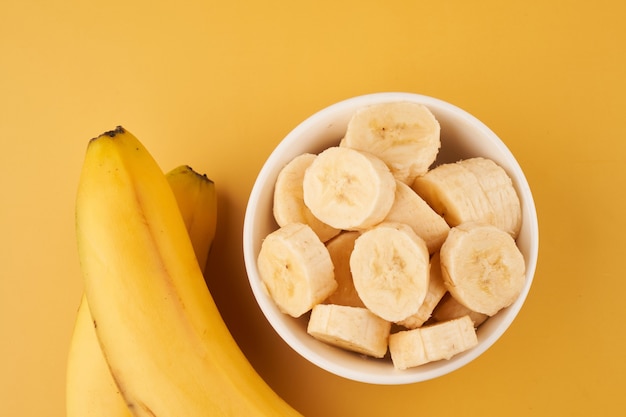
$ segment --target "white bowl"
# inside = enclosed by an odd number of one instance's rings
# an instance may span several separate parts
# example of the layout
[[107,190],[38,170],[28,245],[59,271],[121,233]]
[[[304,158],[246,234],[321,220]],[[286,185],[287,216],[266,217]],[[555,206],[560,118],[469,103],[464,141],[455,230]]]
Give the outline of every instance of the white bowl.
[[[388,385],[414,383],[442,376],[462,367],[482,354],[500,338],[514,320],[524,303],[530,289],[535,271],[538,252],[538,222],[533,198],[528,183],[520,166],[510,151],[494,132],[473,116],[453,105],[435,98],[409,93],[389,92],[359,96],[336,103],[310,116],[289,133],[273,151],[262,168],[252,189],[245,215],[243,233],[243,247],[245,264],[251,288],[262,311],[273,327],[289,346],[309,361],[331,373],[353,380],[367,383]],[[481,156],[494,160],[508,172],[519,195],[522,205],[522,226],[517,242],[526,260],[526,280],[521,295],[513,304],[487,320],[478,330],[478,345],[471,349],[448,360],[433,362],[407,370],[396,370],[389,359],[368,358],[317,341],[306,332],[307,320],[306,316],[296,319],[281,313],[262,285],[256,263],[262,240],[277,227],[272,214],[273,187],[278,174],[282,167],[294,157],[306,152],[317,153],[330,146],[337,145],[345,132],[349,119],[357,109],[372,104],[393,101],[410,101],[424,104],[431,110],[441,125],[441,149],[435,164],[443,162],[453,162],[463,158]]]

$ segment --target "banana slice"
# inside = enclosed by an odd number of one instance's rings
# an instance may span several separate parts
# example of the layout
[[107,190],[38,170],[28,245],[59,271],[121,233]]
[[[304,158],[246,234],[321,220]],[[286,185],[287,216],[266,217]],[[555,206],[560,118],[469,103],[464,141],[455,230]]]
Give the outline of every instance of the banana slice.
[[349,261],[355,287],[361,300],[373,313],[390,322],[398,322],[416,313],[425,299],[429,283],[429,254],[425,242],[407,225],[395,223],[383,223],[363,233],[356,241]]
[[321,302],[336,289],[337,284],[334,278],[333,265],[328,251],[310,226],[300,223],[291,223],[269,234],[263,241],[257,262],[260,276],[269,294],[274,300],[281,311],[294,317],[299,317],[310,310],[313,306]]
[[450,227],[444,219],[437,213],[413,190],[407,185],[397,180],[395,197],[394,202],[385,220],[391,222],[403,223],[411,226],[417,235],[424,239],[431,255],[440,249],[450,229]]
[[472,320],[467,316],[460,318],[411,330],[397,332],[389,336],[389,350],[393,364],[396,369],[402,370],[439,360],[446,360],[477,345],[477,335]]
[[377,358],[381,358],[385,356],[388,346],[388,339],[391,327],[391,323],[380,318],[366,308],[325,304],[320,304],[313,307],[308,325],[307,332],[315,338],[326,343],[348,350]]
[[379,159],[370,154],[339,146],[329,148],[320,153],[305,172],[303,182],[303,190],[304,202],[314,215],[323,222],[337,229],[350,230],[366,229],[382,221],[393,204],[396,184],[392,174],[384,163]]
[[341,232],[339,230],[324,223],[315,217],[304,203],[303,196],[303,181],[305,171],[316,158],[315,154],[306,153],[298,156],[293,159],[280,171],[275,184],[273,200],[273,213],[276,221],[279,226],[284,226],[290,223],[302,223],[307,224],[313,229],[324,243]]
[[501,309],[510,305],[519,295],[523,287],[525,279],[525,262],[523,256],[512,237],[506,232],[492,225],[476,223],[465,223],[452,228],[440,251],[442,275],[446,288],[456,300],[471,310],[480,313],[492,316]]
[[429,273],[429,283],[427,292],[425,298],[418,311],[418,312],[397,323],[398,324],[408,329],[414,329],[422,326],[425,322],[429,320],[435,308],[440,302],[442,298],[447,292],[441,273],[439,251],[431,257]]
[[440,125],[429,109],[422,104],[409,102],[393,102],[373,105],[359,110],[355,113],[349,122],[343,142],[344,146],[372,153],[384,161],[389,167],[396,178],[404,183],[411,184],[416,177],[425,173],[435,160],[441,146],[440,135]]
[[447,223],[453,227],[465,222],[482,222],[492,224],[504,230],[516,239],[521,226],[521,206],[519,198],[507,173],[493,161],[485,158],[477,157],[440,165],[415,179],[411,187],[438,213],[443,216]]
[[475,328],[477,328],[489,317],[485,314],[474,312],[458,302],[450,293],[446,292],[439,303],[434,310],[432,314],[432,319],[436,322],[442,322],[462,317],[466,315],[472,319]]
[[511,179],[501,166],[496,164],[493,160],[478,157],[466,160],[463,166],[475,175],[490,205],[495,217],[493,224],[508,232],[512,236],[516,238],[520,231],[522,219],[521,204],[518,196],[513,186]]
[[350,269],[350,258],[354,245],[355,241],[361,234],[355,231],[348,231],[340,234],[325,244],[327,248],[334,266],[335,278],[338,284],[337,289],[323,302],[326,304],[333,304],[357,307],[365,307],[363,303],[359,297],[355,287]]

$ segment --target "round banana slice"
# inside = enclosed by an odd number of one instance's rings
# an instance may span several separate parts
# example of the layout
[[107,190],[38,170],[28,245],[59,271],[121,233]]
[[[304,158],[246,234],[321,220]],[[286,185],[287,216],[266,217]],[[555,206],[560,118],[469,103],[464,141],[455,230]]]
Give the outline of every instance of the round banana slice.
[[384,161],[390,168],[395,178],[410,185],[414,178],[425,173],[435,160],[441,146],[440,135],[440,125],[429,109],[422,104],[410,102],[392,102],[378,104],[365,107],[357,111],[349,122],[343,142],[344,146],[372,153]]
[[410,368],[434,361],[448,359],[477,345],[477,335],[472,321],[467,315],[460,318],[415,329],[397,332],[389,336],[389,349],[394,368],[402,370]]
[[512,304],[519,295],[523,287],[525,279],[525,262],[522,254],[510,234],[492,225],[471,222],[462,224],[456,227],[452,228],[440,251],[442,276],[447,289],[454,298],[469,309],[476,312],[492,316],[502,309]]
[[303,184],[304,174],[306,170],[316,158],[315,154],[306,153],[296,157],[283,167],[278,176],[275,184],[273,200],[273,213],[276,221],[279,226],[284,226],[290,223],[302,223],[307,224],[313,229],[324,243],[341,232],[339,230],[328,225],[317,219],[304,203],[303,194]]
[[354,249],[350,258],[350,263],[354,284],[359,296],[367,308],[380,317],[391,322],[398,322],[416,313],[422,304],[428,291],[429,279],[429,254],[425,243],[408,225],[392,223],[383,223],[365,232],[356,240]]
[[374,314],[366,308],[325,304],[320,304],[313,307],[307,328],[307,332],[318,340],[348,350],[377,358],[381,358],[385,356],[388,346],[388,339],[391,327],[391,323],[384,320]]
[[424,239],[431,255],[438,250],[445,240],[450,228],[445,219],[436,212],[413,190],[407,185],[397,180],[395,197],[394,202],[385,220],[385,221],[401,223],[411,226],[417,235]]
[[326,304],[333,304],[357,307],[365,307],[358,294],[354,285],[352,275],[350,269],[350,257],[354,247],[354,243],[361,233],[354,231],[346,231],[335,237],[326,243],[327,248],[334,266],[335,278],[338,284],[337,289],[323,302]]
[[511,234],[514,238],[518,235],[521,225],[521,206],[519,198],[507,173],[492,160],[478,157],[440,165],[421,176],[416,178],[411,187],[438,213],[443,216],[447,223],[451,226],[456,226],[465,222],[481,222],[494,225]]
[[396,184],[392,174],[384,163],[379,159],[370,154],[343,147],[330,147],[319,154],[306,171],[303,180],[303,196],[305,204],[319,220],[337,229],[350,230],[366,229],[382,221],[385,217],[393,204]]
[[294,317],[299,317],[310,310],[313,306],[321,302],[336,289],[337,283],[334,278],[333,265],[328,251],[310,226],[299,223],[290,223],[269,234],[263,241],[257,260],[260,277],[268,292],[281,311]]

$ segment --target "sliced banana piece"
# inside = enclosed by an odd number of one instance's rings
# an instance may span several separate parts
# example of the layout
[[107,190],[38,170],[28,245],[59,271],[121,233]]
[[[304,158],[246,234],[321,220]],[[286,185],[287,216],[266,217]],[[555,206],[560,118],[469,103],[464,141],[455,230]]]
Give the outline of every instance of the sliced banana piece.
[[334,266],[335,278],[338,284],[337,289],[323,302],[326,304],[333,304],[357,307],[365,307],[356,290],[350,269],[350,257],[356,240],[361,234],[355,231],[348,231],[340,234],[326,243],[327,248]]
[[422,304],[416,313],[397,323],[398,324],[408,329],[414,329],[420,327],[429,320],[435,308],[440,302],[442,298],[447,292],[447,290],[443,282],[440,265],[440,256],[438,252],[431,257],[429,269],[429,281],[428,290]]
[[519,233],[522,221],[521,204],[519,198],[510,178],[503,168],[498,165],[492,160],[479,157],[467,159],[463,165],[466,169],[474,174],[478,181],[490,205],[494,218],[493,224],[506,231],[513,236],[515,239]]
[[390,322],[398,322],[416,313],[425,299],[429,283],[429,254],[425,242],[407,225],[396,223],[383,223],[362,233],[356,241],[349,261],[355,287],[361,300],[373,313]]
[[485,314],[475,312],[469,309],[457,301],[450,293],[446,292],[432,313],[432,319],[436,322],[442,322],[462,317],[466,315],[472,319],[475,328],[477,328],[489,317]]
[[456,226],[462,223],[471,221],[488,223],[497,226],[516,238],[521,226],[521,206],[519,198],[507,173],[493,161],[480,157],[440,165],[414,180],[411,187],[438,213],[442,216],[450,226]]
[[425,173],[435,160],[441,146],[440,135],[440,125],[429,109],[422,104],[410,102],[394,102],[372,105],[359,110],[355,113],[349,122],[342,145],[372,153],[384,161],[389,167],[397,179],[410,185],[416,177]]
[[284,226],[290,223],[302,223],[307,224],[313,229],[323,242],[327,241],[340,233],[340,230],[332,227],[317,219],[304,203],[303,194],[303,184],[304,174],[306,170],[316,158],[316,154],[306,153],[296,157],[283,167],[278,176],[275,185],[273,199],[273,213],[276,221],[279,226]]
[[440,251],[442,275],[446,288],[457,301],[473,311],[491,316],[514,302],[521,292],[525,281],[525,262],[522,254],[510,234],[492,225],[470,222],[452,228]]
[[313,307],[307,329],[308,333],[320,341],[348,350],[377,358],[381,358],[385,356],[388,346],[388,339],[391,327],[391,323],[377,316],[366,308],[325,304],[320,304]]
[[397,332],[389,336],[389,350],[392,361],[395,368],[402,370],[439,360],[446,360],[477,345],[477,336],[472,320],[467,316],[460,318],[411,330]]
[[269,294],[282,312],[295,317],[299,317],[310,310],[313,306],[321,302],[336,289],[337,283],[334,278],[333,265],[328,251],[310,226],[300,223],[290,223],[269,234],[263,241],[257,262],[261,279]]
[[397,180],[394,202],[385,220],[391,222],[403,223],[411,226],[417,235],[424,239],[430,254],[435,253],[443,243],[450,229],[445,219],[436,212],[409,186]]
[[396,184],[392,174],[384,163],[373,155],[348,148],[336,146],[328,148],[319,154],[305,172],[303,182],[303,196],[305,204],[318,219],[334,228],[346,230],[366,229],[382,221],[393,204]]

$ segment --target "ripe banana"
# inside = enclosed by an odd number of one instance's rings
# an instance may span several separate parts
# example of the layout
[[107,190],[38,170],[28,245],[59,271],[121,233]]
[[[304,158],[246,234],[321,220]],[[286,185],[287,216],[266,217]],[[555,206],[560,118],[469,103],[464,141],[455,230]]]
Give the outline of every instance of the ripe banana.
[[[83,294],[78,311],[69,351],[66,375],[66,405],[67,417],[130,417],[131,413],[114,380],[99,345],[87,301]],[[191,239],[195,254],[203,270],[216,230],[217,207],[214,183],[204,175],[200,175],[188,166],[180,166],[168,172],[166,176],[169,184],[173,191]]]
[[360,298],[368,309],[380,317],[391,322],[397,322],[417,313],[426,296],[429,283],[429,254],[425,243],[409,226],[397,223],[382,223],[362,233],[355,242],[354,249],[350,257],[350,263],[354,284]]
[[336,229],[351,230],[366,229],[382,221],[388,213],[393,203],[396,184],[393,176],[383,161],[370,154],[345,147],[329,147],[319,154],[305,172],[303,182],[303,194],[305,204],[317,218]]
[[353,250],[356,239],[360,236],[360,232],[354,231],[348,231],[342,233],[329,241],[326,245],[334,267],[334,273],[337,284],[336,290],[329,295],[324,302],[326,304],[333,304],[357,307],[365,307],[356,290],[350,269],[350,257]]
[[312,310],[307,328],[307,332],[317,339],[326,343],[352,351],[377,358],[381,358],[385,356],[388,346],[388,339],[391,327],[391,323],[377,316],[366,308],[326,304],[317,304]]
[[440,165],[414,180],[412,187],[431,207],[445,219],[450,226],[456,226],[465,222],[482,222],[491,224],[500,228],[516,238],[521,226],[521,206],[519,198],[507,173],[492,160],[477,157]]
[[264,239],[257,260],[260,277],[266,289],[281,311],[294,317],[299,317],[330,295],[337,287],[337,283],[334,277],[334,268],[328,250],[309,225],[299,223],[290,223],[273,232]]
[[216,232],[217,222],[217,203],[215,183],[204,174],[200,174],[187,165],[182,165],[172,170],[166,174],[169,184],[173,191],[200,266],[204,272],[211,246]]
[[273,201],[273,213],[276,221],[279,226],[284,226],[290,223],[301,223],[308,224],[316,233],[323,243],[334,237],[341,231],[324,223],[314,216],[308,207],[304,204],[303,193],[303,184],[304,174],[306,170],[317,157],[313,154],[307,153],[298,156],[289,162],[280,172],[275,183]]
[[394,202],[384,221],[402,223],[411,226],[417,235],[424,239],[430,253],[432,254],[439,250],[445,239],[450,229],[450,227],[443,218],[437,213],[414,191],[407,185],[397,180]]
[[281,399],[257,374],[238,347],[221,318],[206,285],[173,193],[158,165],[140,142],[125,129],[118,127],[91,140],[88,145],[79,183],[76,204],[76,222],[77,240],[87,299],[100,345],[114,378],[132,413],[137,416],[293,416],[301,415]]
[[421,104],[408,102],[393,102],[369,106],[357,111],[349,121],[342,145],[374,154],[388,165],[395,178],[407,184],[411,184],[416,177],[425,173],[435,160],[441,145],[440,138],[440,125],[434,116],[427,107]]
[[509,306],[519,295],[525,282],[525,262],[522,254],[510,234],[492,225],[469,222],[452,228],[440,251],[442,276],[447,289],[456,300],[471,310],[480,313],[492,316],[505,307]]
[[66,417],[131,417],[132,415],[112,376],[107,363],[103,355],[97,337],[87,301],[83,293],[77,315],[69,349],[66,373]]
[[468,316],[415,329],[396,332],[389,336],[389,350],[394,367],[402,370],[438,360],[449,359],[453,356],[474,347],[477,343],[477,335],[472,321]]
[[440,259],[440,255],[437,251],[431,258],[429,266],[429,283],[426,295],[418,311],[414,314],[399,322],[398,324],[408,329],[414,329],[420,327],[429,320],[435,308],[439,303],[447,291],[441,274]]

